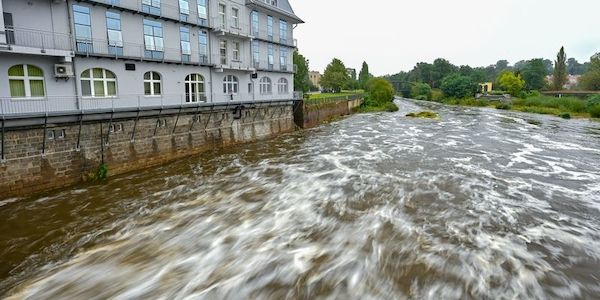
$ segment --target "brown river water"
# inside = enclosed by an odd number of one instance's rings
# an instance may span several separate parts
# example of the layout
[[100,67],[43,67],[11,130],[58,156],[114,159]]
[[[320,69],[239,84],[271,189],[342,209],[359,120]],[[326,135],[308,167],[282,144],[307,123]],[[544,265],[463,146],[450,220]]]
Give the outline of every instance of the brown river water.
[[[0,201],[0,295],[10,299],[592,299],[600,299],[600,123],[586,120],[570,120],[489,109],[455,107],[400,100],[401,112],[355,115],[315,129],[295,132],[267,141],[207,153],[148,170],[112,178],[105,183],[82,185],[41,197]],[[434,109],[442,116],[440,121],[405,118],[406,112]]]

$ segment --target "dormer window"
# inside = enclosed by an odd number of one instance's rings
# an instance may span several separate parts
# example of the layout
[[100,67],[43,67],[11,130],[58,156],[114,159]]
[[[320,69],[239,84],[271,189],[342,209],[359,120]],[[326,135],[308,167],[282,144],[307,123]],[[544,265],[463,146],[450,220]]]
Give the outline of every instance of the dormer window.
[[278,1],[276,0],[262,0],[264,3],[277,7],[278,5]]

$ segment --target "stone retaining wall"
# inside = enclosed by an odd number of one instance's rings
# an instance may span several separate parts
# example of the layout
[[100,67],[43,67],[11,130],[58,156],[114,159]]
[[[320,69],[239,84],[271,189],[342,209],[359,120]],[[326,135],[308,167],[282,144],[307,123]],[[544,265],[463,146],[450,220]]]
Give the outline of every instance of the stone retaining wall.
[[303,129],[312,128],[332,119],[350,114],[362,104],[363,99],[357,99],[353,100],[338,100],[329,102],[317,103],[307,103],[303,101],[296,102],[294,110],[294,114],[296,125]]
[[[4,143],[4,159],[0,164],[0,199],[18,196],[25,196],[70,185],[93,178],[102,162],[107,165],[111,176],[159,165],[180,158],[223,146],[260,140],[294,130],[292,106],[281,104],[276,106],[247,108],[239,116],[231,110],[224,109],[198,114],[193,113],[140,118],[136,123],[136,118],[84,122],[80,128],[80,123],[49,124],[47,128],[37,126],[24,128],[11,128],[5,132]],[[80,137],[80,146],[77,150],[77,138]],[[135,127],[135,135],[132,141],[132,135]]]

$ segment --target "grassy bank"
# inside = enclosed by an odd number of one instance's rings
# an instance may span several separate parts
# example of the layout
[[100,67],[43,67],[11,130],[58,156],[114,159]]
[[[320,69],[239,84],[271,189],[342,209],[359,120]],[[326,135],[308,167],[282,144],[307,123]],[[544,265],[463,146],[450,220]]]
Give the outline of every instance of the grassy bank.
[[349,96],[363,95],[364,91],[360,90],[357,90],[353,91],[343,91],[340,93],[331,93],[309,94],[308,97],[308,101],[315,101],[329,99],[343,98]]
[[466,99],[444,99],[439,102],[451,105],[469,106],[476,107],[493,107],[499,109],[510,110],[531,113],[553,115],[566,118],[573,117],[589,118],[596,115],[596,107],[591,108],[586,106],[586,100],[581,99],[574,97],[564,97],[560,98],[545,96],[534,96],[525,99],[515,98],[512,100],[512,104],[505,104],[497,102],[493,102],[483,99],[468,98]]

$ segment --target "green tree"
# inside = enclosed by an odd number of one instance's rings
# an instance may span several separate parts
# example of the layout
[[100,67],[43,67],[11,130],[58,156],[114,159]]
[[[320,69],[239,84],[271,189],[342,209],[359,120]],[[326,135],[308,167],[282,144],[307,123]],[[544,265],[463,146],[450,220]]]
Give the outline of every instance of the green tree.
[[540,90],[544,88],[546,84],[546,77],[548,74],[548,70],[546,64],[543,59],[533,59],[526,62],[525,65],[521,71],[522,78],[526,81],[526,90]]
[[302,55],[296,50],[293,54],[293,63],[297,66],[297,70],[294,76],[294,89],[297,91],[301,91],[305,93],[309,91],[311,87],[311,83],[309,79],[308,73],[309,67],[309,61]]
[[592,58],[587,69],[586,73],[582,75],[579,82],[582,89],[587,90],[591,90],[595,91],[600,90],[600,58]]
[[554,67],[553,82],[553,86],[554,90],[562,90],[564,85],[567,83],[567,64],[566,62],[567,58],[563,47],[562,47],[557,55],[557,59],[555,62]]
[[327,66],[321,79],[321,84],[324,88],[333,90],[334,92],[339,93],[347,84],[350,79],[345,66],[341,60],[334,58],[331,63]]
[[367,84],[367,91],[372,99],[378,103],[382,104],[386,102],[391,102],[394,98],[395,91],[392,85],[388,80],[381,78],[374,78],[369,80]]
[[518,96],[521,92],[525,86],[525,81],[521,77],[521,76],[514,73],[510,71],[505,71],[499,76],[498,81],[499,85],[505,90],[509,92],[513,96]]
[[443,91],[444,95],[448,97],[461,98],[473,97],[477,90],[477,84],[470,77],[457,74],[453,74],[443,79],[441,86],[441,90]]
[[580,75],[584,74],[586,70],[584,64],[579,63],[575,58],[569,58],[567,62],[567,66],[568,74],[573,75]]
[[442,58],[437,58],[434,62],[432,66],[431,79],[431,87],[435,88],[439,88],[442,82],[443,78],[444,78],[451,74],[458,72],[459,69],[447,60]]
[[415,84],[414,84],[411,91],[411,95],[414,99],[423,100],[431,100],[432,98],[432,89],[428,84],[424,83],[417,83]]
[[363,62],[361,70],[360,69],[358,80],[360,88],[366,88],[366,85],[370,78],[369,67],[367,63],[365,62]]

